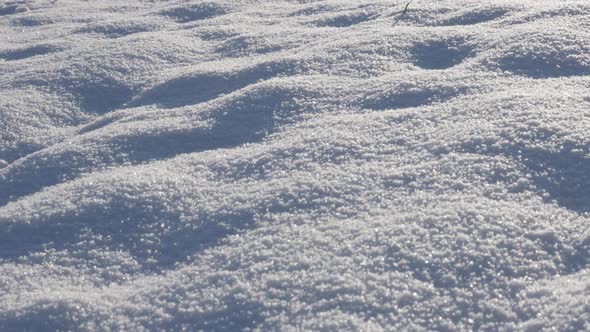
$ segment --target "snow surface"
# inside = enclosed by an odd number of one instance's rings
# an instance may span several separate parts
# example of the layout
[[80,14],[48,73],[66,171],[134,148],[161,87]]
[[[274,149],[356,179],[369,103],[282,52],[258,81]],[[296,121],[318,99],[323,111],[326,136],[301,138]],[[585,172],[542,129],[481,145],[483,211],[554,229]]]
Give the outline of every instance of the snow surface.
[[271,0],[141,1],[8,0],[0,4],[0,331],[82,330],[393,330],[590,330],[590,1],[537,1],[414,0],[404,14],[405,1],[375,0]]

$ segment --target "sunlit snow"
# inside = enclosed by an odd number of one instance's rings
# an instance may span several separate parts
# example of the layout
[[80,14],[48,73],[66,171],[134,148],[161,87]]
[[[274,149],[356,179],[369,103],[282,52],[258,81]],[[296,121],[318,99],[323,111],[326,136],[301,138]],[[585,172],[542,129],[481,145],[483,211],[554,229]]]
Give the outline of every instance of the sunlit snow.
[[344,0],[222,0],[160,1],[114,0],[6,0],[0,2],[0,331],[151,331],[320,330],[324,331],[581,330],[590,328],[590,2],[570,0],[485,1],[476,0]]

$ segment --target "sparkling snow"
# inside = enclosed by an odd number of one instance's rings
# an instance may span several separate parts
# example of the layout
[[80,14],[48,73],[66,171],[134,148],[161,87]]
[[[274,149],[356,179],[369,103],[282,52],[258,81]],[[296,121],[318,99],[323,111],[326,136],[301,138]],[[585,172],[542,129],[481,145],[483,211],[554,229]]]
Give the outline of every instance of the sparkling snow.
[[407,1],[371,0],[236,0],[146,1],[12,0],[0,2],[0,331],[269,330],[579,330],[590,328],[590,2],[571,0],[486,1],[464,0],[414,0],[403,13]]

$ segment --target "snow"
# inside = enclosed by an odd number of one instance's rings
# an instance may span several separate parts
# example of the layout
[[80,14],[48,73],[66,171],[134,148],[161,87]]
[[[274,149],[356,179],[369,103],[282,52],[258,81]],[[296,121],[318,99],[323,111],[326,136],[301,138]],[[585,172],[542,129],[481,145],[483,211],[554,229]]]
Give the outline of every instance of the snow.
[[590,134],[590,4],[585,1],[530,1],[418,0],[409,3],[380,0],[146,1],[9,0],[0,5],[0,330],[368,330],[581,330],[590,329]]

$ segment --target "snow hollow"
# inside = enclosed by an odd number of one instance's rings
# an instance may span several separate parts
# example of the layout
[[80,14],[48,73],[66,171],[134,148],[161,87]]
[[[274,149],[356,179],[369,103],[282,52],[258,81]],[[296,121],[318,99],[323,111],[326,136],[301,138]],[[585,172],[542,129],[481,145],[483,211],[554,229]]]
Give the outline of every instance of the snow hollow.
[[486,1],[476,0],[342,0],[227,0],[155,1],[7,0],[0,2],[0,331],[153,331],[318,330],[322,331],[479,330],[493,331],[590,330],[590,2],[571,0]]

